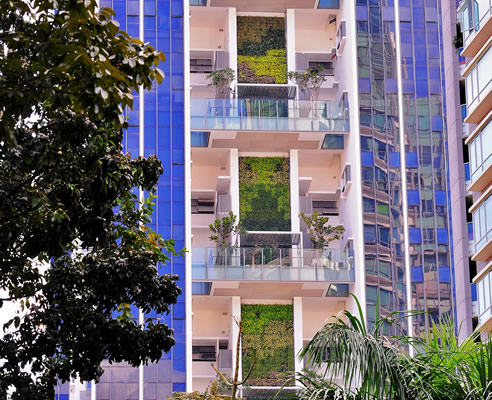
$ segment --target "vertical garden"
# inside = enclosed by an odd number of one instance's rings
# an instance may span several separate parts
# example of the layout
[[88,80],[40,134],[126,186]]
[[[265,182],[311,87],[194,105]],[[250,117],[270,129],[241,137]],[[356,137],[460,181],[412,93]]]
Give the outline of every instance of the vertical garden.
[[290,209],[289,159],[282,157],[239,157],[240,217],[244,228],[249,231],[291,231]]
[[279,84],[287,83],[287,66],[286,51],[285,28],[285,18],[279,17],[243,17],[237,17],[237,40],[238,62],[238,81],[241,83],[265,83],[270,84],[274,83]]
[[243,371],[248,371],[255,359],[256,363],[248,381],[250,386],[280,386],[286,382],[286,372],[292,372],[294,368],[293,316],[293,310],[292,305],[278,305],[245,304],[241,305],[241,319],[243,328],[242,347],[242,365]]

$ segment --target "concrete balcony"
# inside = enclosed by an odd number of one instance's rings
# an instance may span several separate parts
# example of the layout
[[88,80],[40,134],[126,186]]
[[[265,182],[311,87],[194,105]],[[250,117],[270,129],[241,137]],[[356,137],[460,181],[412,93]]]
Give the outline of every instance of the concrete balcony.
[[469,123],[479,124],[484,117],[490,112],[490,105],[492,102],[492,73],[490,69],[490,65],[492,58],[492,38],[490,38],[486,46],[482,49],[478,53],[469,64],[463,73],[466,85],[467,111],[467,116],[464,122]]
[[488,263],[486,267],[481,270],[473,280],[476,285],[477,298],[478,302],[478,321],[479,319],[478,329],[483,332],[492,332],[492,268],[492,263]]
[[192,279],[196,281],[282,281],[286,282],[313,281],[341,283],[351,283],[355,281],[355,272],[353,264],[353,257],[340,249],[327,249],[323,250],[309,249],[277,248],[265,248],[244,247],[223,249],[211,248],[192,248]]
[[342,101],[329,100],[313,102],[284,99],[251,98],[225,99],[191,98],[191,129],[203,131],[219,130],[224,131],[230,130],[237,131],[267,131],[304,132],[308,131],[319,132],[349,132],[349,124],[348,106]]
[[484,44],[492,35],[492,7],[490,1],[486,0],[465,0],[460,3],[461,19],[461,28],[463,35],[464,48],[462,54],[467,57],[473,57],[480,49]]

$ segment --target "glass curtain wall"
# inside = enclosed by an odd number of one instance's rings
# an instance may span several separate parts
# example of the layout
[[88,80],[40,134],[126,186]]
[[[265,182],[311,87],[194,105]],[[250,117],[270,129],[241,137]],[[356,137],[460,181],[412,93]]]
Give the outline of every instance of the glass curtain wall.
[[[397,67],[394,10],[393,5],[384,0],[357,0],[357,43],[359,90],[361,156],[364,227],[367,306],[368,323],[374,322],[376,315],[376,303],[379,298],[379,314],[383,316],[395,311],[407,309],[404,258],[404,234],[400,144],[397,86]],[[403,330],[407,331],[406,324],[402,323]]]
[[[185,247],[185,199],[184,176],[184,41],[183,0],[101,0],[101,7],[110,7],[114,9],[121,28],[134,37],[139,37],[140,1],[143,1],[144,42],[148,42],[155,48],[164,52],[167,60],[158,66],[166,74],[163,83],[144,93],[143,132],[139,130],[139,94],[134,92],[134,110],[127,110],[129,125],[124,138],[124,150],[138,157],[140,135],[144,135],[144,156],[157,155],[163,164],[164,172],[158,183],[157,196],[151,227],[165,238],[174,238],[177,250]],[[143,387],[145,400],[169,399],[173,391],[185,391],[186,372],[185,349],[185,259],[180,257],[175,257],[166,266],[159,266],[159,273],[169,273],[178,274],[180,278],[178,285],[182,288],[183,293],[169,315],[157,315],[154,311],[144,317],[164,322],[174,329],[176,343],[169,354],[164,354],[159,362],[144,367]],[[124,365],[106,365],[101,383],[97,384],[96,399],[101,400],[138,399],[139,378],[137,369]],[[132,309],[133,316],[138,317],[138,309]]]
[[418,334],[427,329],[445,315],[453,317],[452,265],[450,257],[451,243],[449,198],[447,164],[447,137],[443,115],[445,114],[444,73],[442,43],[441,0],[400,0],[400,19],[403,91],[405,146],[407,154],[406,173],[407,177],[408,211],[412,300],[411,309],[425,311],[427,313],[414,318],[413,334]]
[[[362,172],[367,300],[369,323],[375,318],[376,298],[380,303],[380,314],[408,309],[427,311],[428,313],[414,318],[413,332],[417,334],[429,326],[430,321],[452,312],[452,273],[449,255],[450,241],[447,178],[447,142],[443,117],[444,109],[442,50],[440,3],[436,0],[399,0],[400,21],[395,21],[394,0],[357,0],[357,38]],[[406,294],[402,190],[407,190],[409,254],[411,274],[412,304],[406,304]],[[401,36],[403,114],[399,120],[398,107],[395,22],[399,24]],[[406,166],[402,164],[400,149],[400,119],[403,123]],[[402,188],[402,174],[406,174],[407,188]]]

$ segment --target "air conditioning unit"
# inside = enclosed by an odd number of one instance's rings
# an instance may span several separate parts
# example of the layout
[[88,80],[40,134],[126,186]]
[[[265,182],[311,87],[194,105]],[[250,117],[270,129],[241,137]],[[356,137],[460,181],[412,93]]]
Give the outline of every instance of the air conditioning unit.
[[352,183],[351,176],[351,166],[350,164],[346,164],[342,173],[341,178],[341,189],[342,197],[346,197],[346,195],[348,192],[350,188]]
[[345,46],[346,40],[346,21],[342,19],[338,27],[336,35],[336,52],[337,56],[343,55],[342,54]]

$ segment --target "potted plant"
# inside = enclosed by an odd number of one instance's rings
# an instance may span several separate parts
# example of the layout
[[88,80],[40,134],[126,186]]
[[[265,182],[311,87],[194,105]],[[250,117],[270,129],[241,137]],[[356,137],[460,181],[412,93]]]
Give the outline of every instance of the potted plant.
[[229,68],[225,68],[221,69],[217,69],[206,76],[209,81],[209,86],[215,87],[216,93],[216,97],[222,99],[229,98],[232,90],[230,87],[231,82],[235,80],[235,73],[233,69]]
[[326,79],[326,76],[322,74],[324,68],[322,65],[318,65],[317,69],[308,68],[305,72],[299,72],[291,71],[288,73],[289,79],[293,81],[298,85],[299,89],[304,95],[308,96],[310,103],[310,109],[313,117],[316,118],[318,117],[318,108],[317,104],[319,96],[319,92],[321,87],[323,83]]
[[[239,235],[246,232],[242,225],[242,223],[231,210],[228,215],[224,217],[216,219],[213,224],[209,224],[209,228],[212,233],[208,238],[216,243],[217,253],[217,258],[216,265],[225,265],[225,256],[228,248],[237,247],[238,243]],[[234,246],[231,245],[232,235],[236,236]]]
[[311,235],[310,240],[314,249],[316,249],[314,258],[316,265],[320,265],[321,258],[325,250],[327,249],[330,242],[341,239],[345,229],[342,225],[334,226],[328,224],[329,218],[321,215],[317,212],[315,212],[310,216],[308,216],[303,213],[299,213],[301,218],[308,227],[308,231]]

